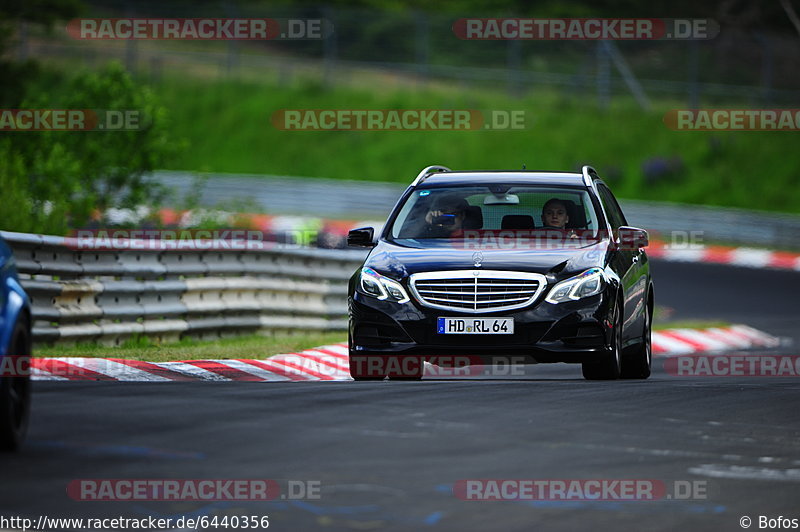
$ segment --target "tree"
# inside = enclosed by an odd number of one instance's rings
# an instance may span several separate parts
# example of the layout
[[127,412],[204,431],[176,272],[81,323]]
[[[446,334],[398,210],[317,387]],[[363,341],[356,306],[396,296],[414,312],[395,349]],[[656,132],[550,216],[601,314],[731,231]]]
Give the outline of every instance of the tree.
[[[149,89],[136,83],[119,64],[112,64],[98,72],[84,71],[69,73],[45,68],[31,61],[22,63],[6,60],[0,62],[0,109],[82,109],[138,112],[140,119],[140,128],[128,131],[0,131],[0,187],[7,207],[0,210],[0,229],[30,232],[65,233],[72,227],[84,225],[95,209],[102,211],[112,206],[132,206],[156,203],[164,194],[163,188],[147,179],[147,173],[160,168],[182,145],[170,137],[166,110],[158,104]],[[51,24],[54,20],[76,14],[77,4],[71,1],[36,0],[0,3],[0,50],[8,44],[14,23],[25,22]]]

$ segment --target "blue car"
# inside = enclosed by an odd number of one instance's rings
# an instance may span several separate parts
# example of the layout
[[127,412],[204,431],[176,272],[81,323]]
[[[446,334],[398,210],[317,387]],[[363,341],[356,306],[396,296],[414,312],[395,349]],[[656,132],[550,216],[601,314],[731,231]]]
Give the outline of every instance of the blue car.
[[13,255],[10,249],[0,235],[0,451],[15,451],[23,441],[27,429],[30,409],[30,364],[32,337],[30,300],[20,284]]

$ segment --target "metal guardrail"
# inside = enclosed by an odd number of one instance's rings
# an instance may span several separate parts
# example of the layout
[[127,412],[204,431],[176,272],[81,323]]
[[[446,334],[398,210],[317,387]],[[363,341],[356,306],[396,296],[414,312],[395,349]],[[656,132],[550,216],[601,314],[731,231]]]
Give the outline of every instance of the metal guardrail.
[[13,250],[22,283],[32,300],[34,342],[41,343],[97,342],[115,346],[138,334],[160,341],[172,341],[184,337],[207,339],[241,334],[268,333],[299,330],[346,330],[346,282],[366,255],[361,251],[268,248],[264,249],[202,249],[199,245],[189,250],[132,249],[130,245],[114,250],[77,249],[75,239],[0,231],[3,238]]
[[[384,220],[407,185],[403,184],[280,176],[237,174],[214,174],[209,176],[203,187],[200,200],[201,205],[210,207],[224,200],[249,199],[266,212],[277,213],[313,214],[322,217],[360,217]],[[684,233],[697,232],[707,242],[720,242],[739,245],[753,245],[781,249],[800,249],[800,215],[773,213],[733,208],[661,202],[619,199],[629,224],[659,233],[665,240],[670,241],[672,230]],[[197,187],[192,174],[183,172],[157,171],[153,176],[157,182],[176,189],[179,195],[184,195]]]
[[752,245],[776,249],[787,249],[800,250],[800,216],[795,214],[767,212],[725,207],[620,199],[621,206],[629,223],[659,234],[667,242],[674,240],[676,244],[686,243],[682,236],[673,237],[672,232],[678,232],[684,234],[695,233],[702,241],[694,243],[722,243],[747,246]]

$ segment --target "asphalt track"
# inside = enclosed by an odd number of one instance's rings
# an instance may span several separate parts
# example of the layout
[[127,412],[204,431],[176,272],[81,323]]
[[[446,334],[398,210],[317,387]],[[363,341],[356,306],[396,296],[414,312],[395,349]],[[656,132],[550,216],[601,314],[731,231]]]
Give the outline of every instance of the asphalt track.
[[[649,381],[584,382],[577,365],[531,366],[523,378],[409,382],[206,383],[36,382],[30,440],[18,456],[0,456],[0,516],[52,517],[248,515],[270,515],[270,530],[742,530],[738,520],[747,514],[757,529],[759,516],[800,518],[800,386],[796,378],[742,377],[675,377],[664,373],[660,359]],[[800,316],[795,300],[800,292],[800,274],[708,265],[655,262],[656,302],[673,309],[672,319],[703,318],[742,322],[797,342]],[[89,502],[72,500],[65,491],[69,481],[89,478],[182,478],[319,480],[322,487],[320,500],[260,502]],[[674,491],[674,483],[703,482],[707,493],[688,500],[540,501],[464,501],[453,495],[453,486],[461,479],[651,479]],[[789,343],[772,352],[796,354]]]

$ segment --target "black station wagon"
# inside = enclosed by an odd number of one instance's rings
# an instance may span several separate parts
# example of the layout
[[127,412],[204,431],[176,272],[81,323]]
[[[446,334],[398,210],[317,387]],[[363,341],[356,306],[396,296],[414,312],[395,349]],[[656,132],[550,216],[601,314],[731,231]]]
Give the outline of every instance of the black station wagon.
[[524,363],[580,362],[585,379],[648,378],[651,366],[651,326],[653,310],[653,285],[645,247],[649,244],[646,231],[628,226],[617,200],[592,167],[584,166],[581,173],[514,171],[480,171],[456,172],[438,165],[425,168],[403,194],[378,235],[371,226],[350,231],[348,245],[373,248],[349,284],[349,351],[351,376],[357,380],[392,378],[421,379],[425,360],[441,365],[465,355],[468,364],[496,364],[511,357]]

